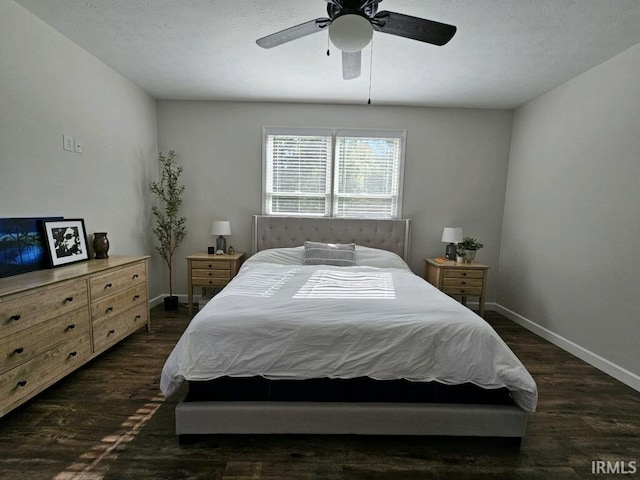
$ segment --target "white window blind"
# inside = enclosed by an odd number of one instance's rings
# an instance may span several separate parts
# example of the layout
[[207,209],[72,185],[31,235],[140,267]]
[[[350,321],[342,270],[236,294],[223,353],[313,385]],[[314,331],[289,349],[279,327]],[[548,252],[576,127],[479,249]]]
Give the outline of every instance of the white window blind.
[[329,209],[331,141],[331,135],[272,135],[266,136],[266,214],[293,215],[297,214],[326,215]]
[[399,218],[401,214],[402,175],[404,155],[404,131],[384,131],[265,128],[263,138],[263,185],[263,212],[267,214],[284,215],[313,215],[360,218]]
[[338,134],[336,140],[334,184],[334,215],[340,217],[394,218],[398,216],[400,187],[400,174],[401,138],[344,135]]

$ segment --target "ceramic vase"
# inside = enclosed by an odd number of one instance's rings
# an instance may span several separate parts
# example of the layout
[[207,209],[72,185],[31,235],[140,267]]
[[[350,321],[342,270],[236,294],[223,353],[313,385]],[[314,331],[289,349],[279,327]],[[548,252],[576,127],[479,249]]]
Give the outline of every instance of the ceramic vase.
[[108,258],[109,242],[106,232],[100,232],[98,233],[94,233],[93,247],[95,254],[95,259],[101,259]]

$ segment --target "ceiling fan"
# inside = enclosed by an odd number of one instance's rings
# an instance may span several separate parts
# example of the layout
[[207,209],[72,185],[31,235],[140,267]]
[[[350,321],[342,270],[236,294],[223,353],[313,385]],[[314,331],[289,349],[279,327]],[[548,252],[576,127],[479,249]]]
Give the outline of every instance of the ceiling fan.
[[390,11],[378,11],[378,5],[384,0],[326,0],[327,6],[328,18],[318,18],[258,39],[256,43],[263,48],[271,48],[314,33],[328,29],[331,41],[342,53],[343,79],[358,78],[361,70],[361,51],[371,40],[374,30],[380,32],[441,46],[447,43],[457,31],[455,26]]

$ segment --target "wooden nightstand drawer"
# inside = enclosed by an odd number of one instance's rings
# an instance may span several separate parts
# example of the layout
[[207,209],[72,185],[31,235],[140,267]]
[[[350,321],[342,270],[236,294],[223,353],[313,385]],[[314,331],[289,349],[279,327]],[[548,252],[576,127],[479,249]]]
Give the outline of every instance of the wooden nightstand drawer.
[[192,284],[194,287],[211,286],[225,286],[229,283],[230,279],[228,278],[198,278],[194,277],[192,280]]
[[443,274],[444,279],[451,278],[477,278],[482,279],[484,276],[484,270],[474,269],[467,269],[459,268],[453,269],[449,268],[445,268]]
[[482,286],[478,287],[451,286],[446,286],[441,290],[445,293],[449,295],[459,295],[464,296],[469,295],[474,296],[478,296],[482,295]]
[[452,287],[482,287],[483,283],[483,278],[455,277],[443,277],[443,288]]
[[201,269],[205,269],[229,271],[231,270],[231,262],[226,260],[192,260],[192,269],[197,270]]
[[192,276],[194,279],[198,278],[203,279],[212,278],[216,278],[231,279],[231,270],[212,270],[193,269],[192,272]]

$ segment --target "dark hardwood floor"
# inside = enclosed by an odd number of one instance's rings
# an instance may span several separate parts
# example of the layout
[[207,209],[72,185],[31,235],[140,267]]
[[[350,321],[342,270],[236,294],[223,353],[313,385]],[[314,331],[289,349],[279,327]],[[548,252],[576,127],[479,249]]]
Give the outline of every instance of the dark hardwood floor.
[[[174,434],[173,413],[177,397],[165,401],[159,391],[159,377],[164,361],[189,321],[184,306],[175,314],[166,314],[159,306],[152,310],[152,332],[143,329],[21,407],[0,419],[0,478],[25,480],[176,479],[330,479],[509,479],[587,479],[640,477],[640,394],[527,331],[494,312],[487,312],[487,318],[527,367],[539,385],[539,410],[530,417],[528,432],[520,449],[506,446],[498,439],[429,437],[294,436],[210,436],[191,444],[179,445]],[[619,469],[617,474],[592,474],[593,462],[600,461]]]

